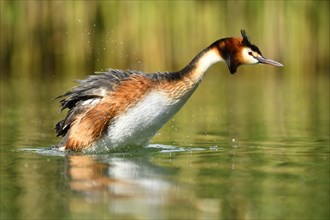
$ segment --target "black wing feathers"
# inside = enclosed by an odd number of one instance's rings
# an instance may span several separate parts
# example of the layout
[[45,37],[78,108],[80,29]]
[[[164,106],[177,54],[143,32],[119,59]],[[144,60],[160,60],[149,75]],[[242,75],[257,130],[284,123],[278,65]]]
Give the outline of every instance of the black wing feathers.
[[[65,136],[70,127],[70,125],[74,120],[77,115],[89,108],[100,99],[102,99],[109,91],[113,91],[116,85],[117,85],[122,81],[128,78],[133,74],[141,74],[141,72],[131,71],[125,71],[114,69],[110,69],[106,72],[96,72],[96,74],[88,76],[87,78],[82,80],[78,80],[78,85],[69,91],[64,94],[57,97],[54,99],[64,98],[60,100],[61,106],[61,111],[67,108],[69,109],[67,116],[62,120],[55,125],[55,130],[58,136]],[[90,103],[86,103],[89,101],[90,99]]]

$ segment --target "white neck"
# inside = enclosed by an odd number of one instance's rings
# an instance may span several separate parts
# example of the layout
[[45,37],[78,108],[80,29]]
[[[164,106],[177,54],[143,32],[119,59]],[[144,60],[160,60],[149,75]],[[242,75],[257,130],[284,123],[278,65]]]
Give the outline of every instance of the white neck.
[[210,49],[202,55],[198,61],[196,66],[198,70],[199,71],[204,72],[208,71],[206,70],[215,63],[222,61],[224,61],[217,51],[214,49]]
[[222,57],[220,56],[218,51],[215,49],[210,49],[204,52],[204,50],[201,55],[199,55],[195,65],[195,69],[194,69],[192,74],[193,78],[199,81],[203,76],[206,71],[207,71],[209,67],[218,62],[220,62],[224,61]]

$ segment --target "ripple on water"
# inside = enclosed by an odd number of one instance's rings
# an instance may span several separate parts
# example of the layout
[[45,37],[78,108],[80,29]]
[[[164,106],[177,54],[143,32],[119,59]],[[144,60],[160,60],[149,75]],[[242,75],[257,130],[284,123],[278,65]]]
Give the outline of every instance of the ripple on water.
[[193,147],[182,147],[170,145],[162,144],[150,144],[144,147],[129,147],[114,149],[107,152],[89,152],[87,153],[79,152],[61,151],[57,149],[59,148],[53,147],[45,147],[31,148],[33,147],[27,148],[22,148],[14,151],[17,151],[29,153],[33,153],[46,156],[66,156],[72,154],[81,154],[85,155],[96,154],[122,153],[143,153],[147,152],[160,153],[184,152],[199,151],[203,151],[209,149],[213,149],[213,150],[217,148],[217,146],[210,146],[209,148]]

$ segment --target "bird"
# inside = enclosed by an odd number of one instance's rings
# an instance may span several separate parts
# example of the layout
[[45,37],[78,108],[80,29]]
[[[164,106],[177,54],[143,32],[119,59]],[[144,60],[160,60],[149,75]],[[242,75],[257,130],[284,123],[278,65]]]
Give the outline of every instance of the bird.
[[264,57],[258,47],[250,42],[245,30],[241,30],[241,36],[224,38],[217,40],[197,54],[187,66],[177,72],[164,72],[146,73],[135,70],[128,70],[110,69],[92,74],[81,80],[77,80],[77,85],[67,92],[54,99],[60,99],[61,111],[68,109],[67,116],[55,125],[56,136],[63,136],[57,147],[60,151],[107,152],[115,148],[129,146],[146,146],[150,140],[167,121],[183,106],[199,85],[205,73],[210,66],[218,62],[225,62],[231,74],[235,73],[240,65],[247,64],[267,64],[275,66],[283,66],[283,64]]

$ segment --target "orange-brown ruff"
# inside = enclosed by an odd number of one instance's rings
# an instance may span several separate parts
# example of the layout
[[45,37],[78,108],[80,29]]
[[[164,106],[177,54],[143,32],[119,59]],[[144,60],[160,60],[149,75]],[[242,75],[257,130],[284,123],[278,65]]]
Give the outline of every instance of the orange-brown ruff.
[[68,114],[65,119],[57,123],[55,128],[58,136],[64,136],[58,148],[64,150],[105,151],[118,146],[137,145],[145,145],[155,134],[183,105],[197,87],[205,72],[212,64],[222,61],[226,62],[231,73],[235,73],[238,66],[244,64],[251,64],[264,63],[282,67],[280,63],[263,57],[259,49],[248,40],[245,31],[241,31],[242,37],[221,39],[215,42],[201,52],[184,68],[177,72],[152,73],[148,74],[137,71],[125,71],[113,69],[90,76],[83,80],[73,89],[57,98],[65,98],[61,101],[62,109],[69,108]]

